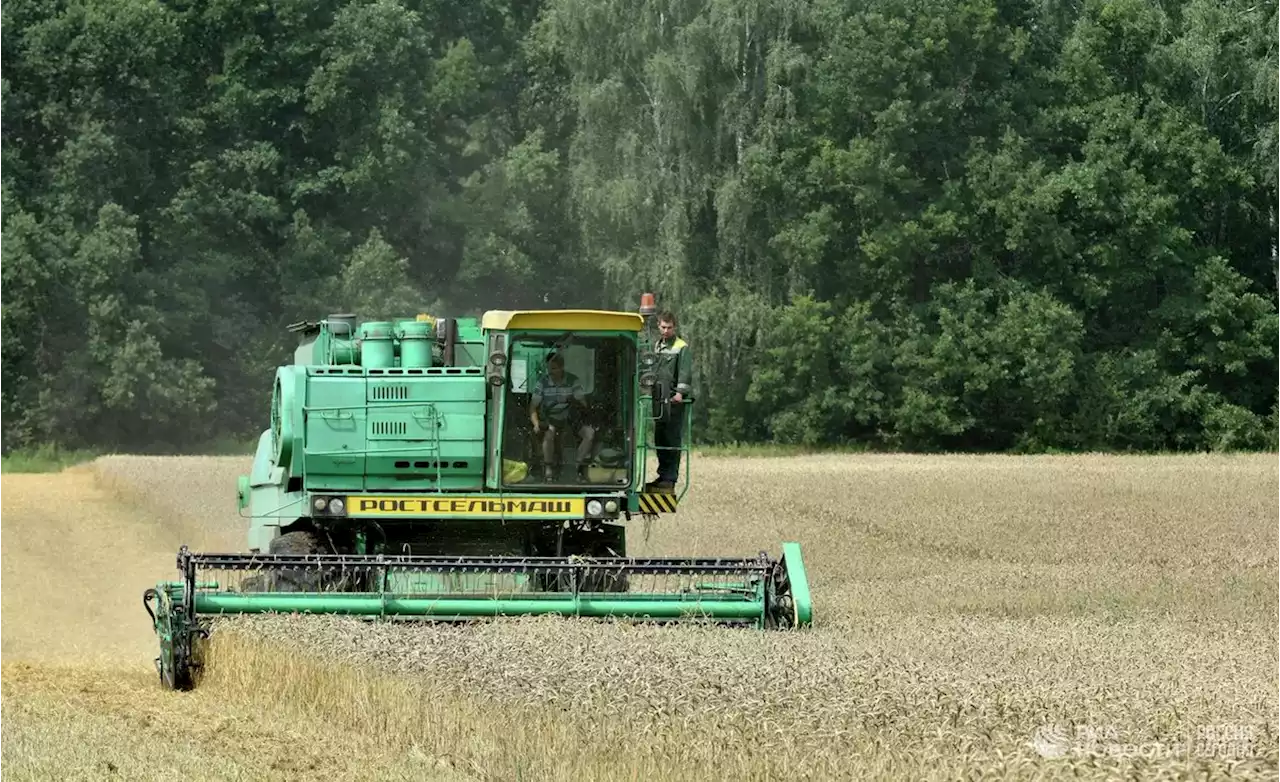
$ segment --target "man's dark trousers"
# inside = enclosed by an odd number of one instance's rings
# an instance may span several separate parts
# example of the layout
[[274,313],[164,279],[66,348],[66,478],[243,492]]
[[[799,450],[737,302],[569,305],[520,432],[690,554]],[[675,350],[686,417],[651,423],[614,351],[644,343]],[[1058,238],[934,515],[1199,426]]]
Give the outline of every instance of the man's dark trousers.
[[681,455],[680,451],[683,429],[683,421],[684,405],[670,402],[666,406],[655,402],[654,415],[659,417],[654,422],[654,439],[658,454],[658,482],[675,484],[678,477]]

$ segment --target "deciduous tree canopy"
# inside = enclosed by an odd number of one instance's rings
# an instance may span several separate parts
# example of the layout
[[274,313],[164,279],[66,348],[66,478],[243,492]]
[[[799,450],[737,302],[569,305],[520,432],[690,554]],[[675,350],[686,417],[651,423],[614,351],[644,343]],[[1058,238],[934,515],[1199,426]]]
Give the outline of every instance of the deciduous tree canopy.
[[11,0],[3,29],[3,412],[5,449],[40,443],[136,449],[177,446],[199,437],[252,435],[264,426],[273,367],[293,350],[284,324],[334,311],[422,311],[463,315],[503,306],[635,307],[643,289],[679,312],[697,357],[697,439],[933,449],[1229,449],[1274,447],[1277,425],[1277,5],[1226,0],[548,0],[279,0],[270,4],[133,0]]

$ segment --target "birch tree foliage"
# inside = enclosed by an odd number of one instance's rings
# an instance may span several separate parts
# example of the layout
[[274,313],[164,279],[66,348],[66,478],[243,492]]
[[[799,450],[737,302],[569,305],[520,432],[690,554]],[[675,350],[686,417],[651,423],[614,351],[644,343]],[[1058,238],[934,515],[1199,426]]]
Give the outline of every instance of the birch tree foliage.
[[3,377],[4,445],[158,449],[192,445],[190,431],[249,439],[261,428],[274,367],[293,352],[284,325],[340,309],[378,317],[402,310],[461,316],[506,307],[634,307],[644,290],[678,313],[695,355],[695,439],[946,450],[1275,448],[1277,425],[1277,99],[1275,4],[1203,0],[958,0],[600,0],[324,0],[317,2],[158,4],[137,0],[13,1],[2,33]]

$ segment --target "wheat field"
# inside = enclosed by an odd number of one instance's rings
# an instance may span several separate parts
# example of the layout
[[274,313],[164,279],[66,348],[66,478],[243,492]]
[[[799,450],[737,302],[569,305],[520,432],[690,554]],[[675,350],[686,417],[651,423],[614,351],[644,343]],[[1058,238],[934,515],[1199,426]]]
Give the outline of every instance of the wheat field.
[[1278,696],[1277,458],[1272,456],[822,456],[761,459],[694,457],[692,491],[676,516],[630,530],[632,554],[776,555],[786,539],[801,543],[814,594],[816,626],[803,634],[648,627],[546,618],[504,621],[469,627],[378,626],[333,617],[240,617],[217,623],[205,681],[192,694],[163,691],[151,663],[157,646],[141,602],[142,589],[173,576],[176,548],[242,550],[245,523],[234,510],[235,476],[248,468],[247,459],[110,457],[54,475],[3,475],[0,493],[3,578],[3,771],[13,779],[890,779],[1277,778]]

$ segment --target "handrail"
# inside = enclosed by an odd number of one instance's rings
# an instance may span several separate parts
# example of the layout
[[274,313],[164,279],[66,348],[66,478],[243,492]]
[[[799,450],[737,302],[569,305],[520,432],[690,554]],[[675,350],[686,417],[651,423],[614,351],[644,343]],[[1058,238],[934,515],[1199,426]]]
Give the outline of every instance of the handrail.
[[[690,475],[690,468],[692,449],[692,401],[681,401],[680,406],[680,414],[683,419],[679,448],[656,445],[656,427],[649,426],[641,443],[643,471],[641,485],[646,486],[648,450],[651,446],[655,454],[665,451],[679,451],[681,455],[682,488],[675,494],[677,502],[681,501],[688,492],[691,484]],[[643,396],[640,398],[649,400],[645,417],[651,423],[664,420],[666,415],[670,413],[673,404],[668,400],[664,401],[661,407],[663,412],[656,417],[652,415],[652,396]],[[654,444],[650,446],[650,436],[655,438]]]

